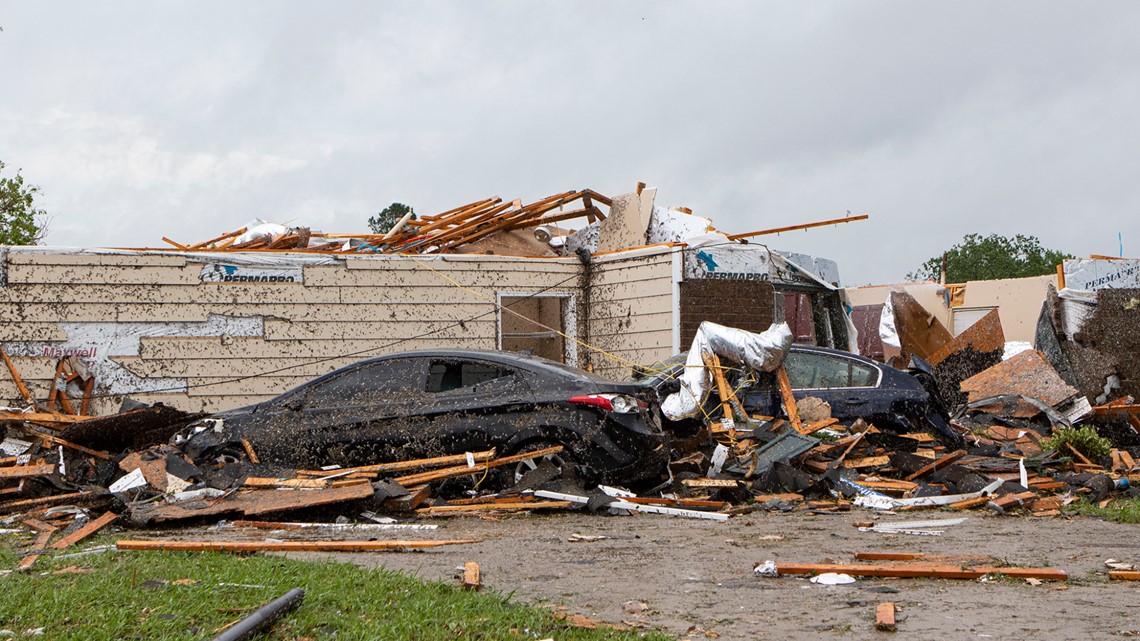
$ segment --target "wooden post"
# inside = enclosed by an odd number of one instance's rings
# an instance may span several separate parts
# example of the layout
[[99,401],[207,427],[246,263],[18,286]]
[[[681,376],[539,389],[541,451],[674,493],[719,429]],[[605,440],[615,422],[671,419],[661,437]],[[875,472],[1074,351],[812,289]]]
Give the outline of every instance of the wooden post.
[[799,415],[798,410],[789,379],[783,364],[775,371],[783,401],[786,407],[789,421],[794,429],[798,432],[803,433],[804,429],[803,423]]

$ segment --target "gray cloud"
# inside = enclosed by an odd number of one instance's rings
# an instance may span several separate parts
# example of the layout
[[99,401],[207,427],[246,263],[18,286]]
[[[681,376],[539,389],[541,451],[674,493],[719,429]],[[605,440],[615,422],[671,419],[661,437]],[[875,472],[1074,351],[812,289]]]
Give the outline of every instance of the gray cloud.
[[659,203],[690,206],[735,233],[861,212],[871,221],[765,239],[772,246],[835,258],[849,283],[893,281],[968,233],[1036,233],[1045,244],[1077,253],[1116,253],[1116,232],[1124,232],[1127,253],[1138,256],[1140,192],[1133,175],[1140,134],[1134,107],[1140,103],[1140,4],[1011,3],[478,2],[13,3],[0,4],[0,59],[6,62],[5,100],[0,115],[0,158],[44,189],[43,205],[55,216],[49,242],[62,245],[160,246],[160,236],[195,242],[238,227],[254,215],[339,231],[363,230],[367,217],[396,199],[431,213],[491,195],[531,199],[582,186],[619,194],[641,179],[659,187]]

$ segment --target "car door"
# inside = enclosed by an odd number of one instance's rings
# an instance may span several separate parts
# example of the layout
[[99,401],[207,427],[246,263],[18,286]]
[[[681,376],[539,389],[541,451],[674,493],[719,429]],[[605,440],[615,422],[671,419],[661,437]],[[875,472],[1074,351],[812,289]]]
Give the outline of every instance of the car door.
[[297,389],[274,402],[272,422],[292,427],[282,431],[282,439],[293,441],[286,444],[308,460],[310,465],[359,465],[405,458],[404,446],[408,434],[418,432],[423,420],[417,418],[416,411],[422,400],[422,380],[416,359],[398,358],[368,362],[336,372]]
[[890,401],[884,397],[884,392],[879,386],[883,375],[877,366],[841,354],[810,351],[791,351],[784,362],[795,398],[818,397],[830,404],[832,416],[845,423],[862,417],[870,421],[885,413],[889,413]]
[[[882,372],[875,366],[841,354],[792,349],[786,356],[784,364],[795,398],[818,397],[829,403],[833,417],[845,423],[861,417],[870,419],[877,414],[884,401],[884,393],[879,387]],[[749,412],[765,415],[776,415],[783,412],[780,408],[782,400],[774,375],[762,375],[757,384],[744,391],[744,404]],[[889,398],[885,403],[889,408]]]
[[509,439],[509,435],[528,419],[534,409],[534,396],[524,371],[512,366],[481,359],[464,357],[434,357],[425,361],[426,374],[421,412],[425,419],[421,441],[441,453],[454,453],[499,448]]

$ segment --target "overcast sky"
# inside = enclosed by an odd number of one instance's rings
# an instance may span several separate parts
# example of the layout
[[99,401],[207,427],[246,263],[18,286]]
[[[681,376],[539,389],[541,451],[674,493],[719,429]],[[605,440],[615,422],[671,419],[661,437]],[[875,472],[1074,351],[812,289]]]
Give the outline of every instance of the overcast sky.
[[1077,254],[1119,254],[1118,231],[1129,257],[1140,253],[1140,2],[537,2],[21,2],[0,0],[0,159],[44,190],[40,203],[53,216],[47,244],[77,246],[162,246],[161,236],[194,243],[240,227],[253,216],[338,232],[364,231],[367,218],[395,200],[428,214],[494,195],[527,200],[586,186],[610,195],[631,191],[639,180],[658,187],[658,205],[688,206],[730,234],[866,212],[871,220],[765,239],[770,246],[833,258],[847,284],[894,282],[968,233],[1036,234],[1045,245]]

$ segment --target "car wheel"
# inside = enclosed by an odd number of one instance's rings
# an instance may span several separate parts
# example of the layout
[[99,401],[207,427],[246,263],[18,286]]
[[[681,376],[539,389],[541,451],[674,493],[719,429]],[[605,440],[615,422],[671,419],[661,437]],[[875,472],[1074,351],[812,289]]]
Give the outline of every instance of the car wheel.
[[[538,458],[521,461],[513,466],[508,466],[503,475],[503,485],[507,488],[517,485],[527,473],[538,468],[542,462],[550,462],[560,473],[574,462],[572,457],[565,449],[561,452],[548,455]],[[538,441],[525,444],[516,450],[513,454],[520,454],[544,449],[563,444],[546,441]]]

